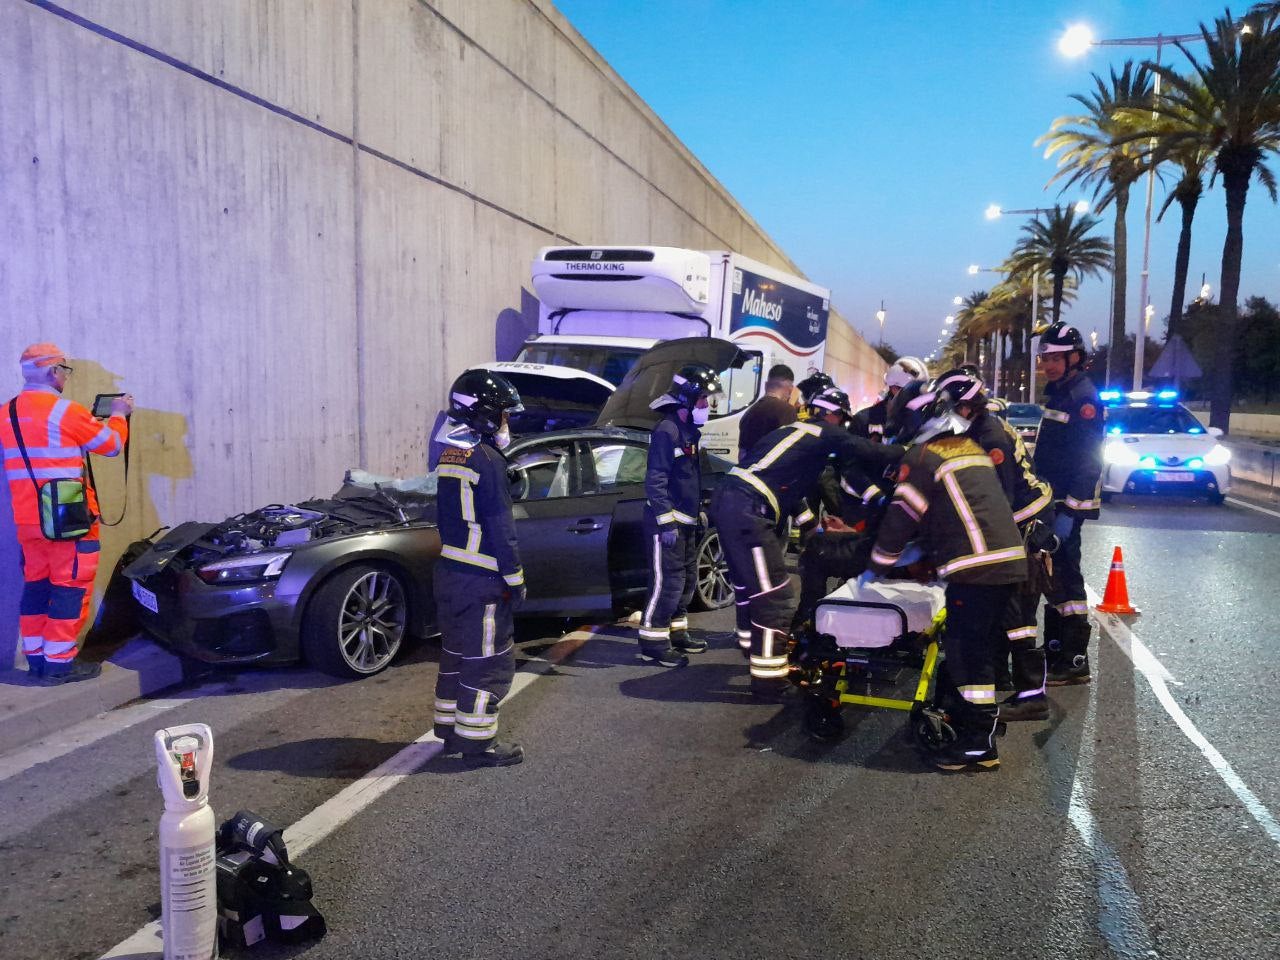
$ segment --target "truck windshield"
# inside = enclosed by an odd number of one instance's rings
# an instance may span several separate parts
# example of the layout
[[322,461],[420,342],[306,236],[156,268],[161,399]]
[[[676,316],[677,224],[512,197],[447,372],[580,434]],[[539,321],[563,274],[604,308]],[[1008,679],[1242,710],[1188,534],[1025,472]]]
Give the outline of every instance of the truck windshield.
[[746,351],[751,360],[742,366],[721,371],[719,377],[724,388],[723,394],[713,396],[711,400],[711,411],[713,417],[725,416],[739,412],[752,404],[759,395],[761,374],[763,363],[762,355],[755,351]]
[[524,362],[566,367],[586,371],[618,386],[643,352],[639,349],[615,347],[604,345],[586,345],[562,343],[544,344],[534,342],[526,345],[517,359]]

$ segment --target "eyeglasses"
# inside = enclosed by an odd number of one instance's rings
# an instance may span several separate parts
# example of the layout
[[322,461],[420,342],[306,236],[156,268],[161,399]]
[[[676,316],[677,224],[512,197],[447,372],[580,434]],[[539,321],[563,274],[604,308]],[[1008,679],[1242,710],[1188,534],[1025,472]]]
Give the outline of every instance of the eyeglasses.
[[74,368],[66,364],[55,364],[53,369],[62,371],[67,377],[74,373]]

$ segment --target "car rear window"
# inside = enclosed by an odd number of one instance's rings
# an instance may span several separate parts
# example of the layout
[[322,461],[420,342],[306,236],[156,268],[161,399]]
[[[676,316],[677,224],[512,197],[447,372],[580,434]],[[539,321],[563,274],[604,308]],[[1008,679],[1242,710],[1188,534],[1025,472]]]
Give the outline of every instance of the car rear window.
[[1205,429],[1184,407],[1157,407],[1127,406],[1108,408],[1106,418],[1108,432],[1130,434],[1203,434]]

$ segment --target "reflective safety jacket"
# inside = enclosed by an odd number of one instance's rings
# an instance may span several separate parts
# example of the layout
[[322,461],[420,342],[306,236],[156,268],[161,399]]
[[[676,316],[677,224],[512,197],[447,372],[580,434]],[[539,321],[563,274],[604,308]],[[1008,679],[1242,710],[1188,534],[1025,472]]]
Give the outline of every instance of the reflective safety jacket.
[[701,503],[701,480],[699,450],[700,431],[695,425],[681,421],[673,409],[653,428],[648,453],[645,487],[647,505],[660,529],[667,529],[675,525],[697,526]]
[[1053,496],[1049,484],[1037,477],[1032,467],[1030,454],[1018,433],[1005,419],[982,410],[974,420],[968,434],[988,453],[1013,513],[1014,520],[1020,527],[1034,518],[1051,524],[1053,515]]
[[[104,422],[93,417],[88,408],[64,397],[51,387],[28,386],[17,396],[16,405],[19,426],[36,481],[41,484],[50,479],[79,479],[85,474],[85,454],[116,456],[123,448],[128,435],[128,426],[125,416],[113,416]],[[3,448],[5,474],[9,484],[14,520],[18,524],[40,524],[36,490],[17,443],[9,416],[9,405],[7,401],[0,410],[0,444]],[[96,493],[86,481],[87,505],[94,516],[100,515]]]
[[875,403],[857,412],[853,416],[850,430],[854,435],[880,442],[884,440],[885,427],[889,398],[882,398]]
[[1034,460],[1035,472],[1050,485],[1061,510],[1084,519],[1093,519],[1099,516],[1104,432],[1104,412],[1095,388],[1088,377],[1077,371],[1055,383],[1047,384],[1044,414],[1039,429]]
[[726,482],[736,482],[754,491],[766,502],[776,523],[791,516],[802,526],[816,519],[808,504],[817,502],[819,476],[830,462],[840,476],[863,477],[882,474],[884,467],[902,457],[902,448],[887,446],[854,436],[845,428],[817,421],[799,422],[782,427],[766,436],[745,456],[741,465],[731,470]]
[[893,500],[881,525],[870,559],[872,567],[882,573],[895,564],[911,540],[921,538],[928,558],[941,578],[959,583],[997,585],[1025,581],[1028,569],[1023,544],[991,459],[978,443],[969,437],[946,436],[910,448],[900,464]]
[[462,568],[485,570],[501,576],[508,585],[515,587],[525,582],[518,552],[510,493],[507,476],[507,462],[501,453],[486,441],[469,448],[445,445],[441,450],[437,470],[437,521],[442,543],[441,562],[454,564]]

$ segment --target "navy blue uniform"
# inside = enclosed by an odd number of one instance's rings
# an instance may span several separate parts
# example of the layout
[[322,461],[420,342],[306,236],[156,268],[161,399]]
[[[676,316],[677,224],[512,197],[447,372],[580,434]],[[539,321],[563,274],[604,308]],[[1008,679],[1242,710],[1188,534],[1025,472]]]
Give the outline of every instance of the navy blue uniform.
[[850,430],[854,435],[880,442],[884,441],[885,426],[889,401],[889,397],[883,397],[875,403],[859,411],[853,415]]
[[809,504],[817,502],[819,476],[831,461],[842,475],[851,469],[867,474],[881,473],[884,466],[901,456],[901,450],[852,436],[845,428],[818,421],[792,423],[765,436],[727,477],[713,497],[712,514],[728,564],[739,612],[738,644],[749,654],[752,681],[785,681],[788,671],[787,642],[792,611],[792,592],[784,562],[782,537],[789,517],[804,527],[817,521]]
[[[639,636],[643,648],[661,652],[669,646],[672,634],[687,635],[687,612],[696,584],[696,551],[702,489],[699,456],[700,432],[696,426],[680,419],[675,409],[670,409],[651,432],[645,481],[646,500],[644,520],[650,558],[650,594],[644,610]],[[674,529],[677,535],[674,545],[663,546],[660,533]]]
[[1075,370],[1055,383],[1047,384],[1044,416],[1039,429],[1034,462],[1036,473],[1051,485],[1058,513],[1072,517],[1071,529],[1054,556],[1053,590],[1046,596],[1045,619],[1045,642],[1052,672],[1054,666],[1086,654],[1091,630],[1087,616],[1088,606],[1081,568],[1081,523],[1099,516],[1104,432],[1103,409],[1094,386],[1086,375]]
[[441,556],[433,572],[433,586],[442,646],[434,709],[434,730],[443,740],[453,736],[464,753],[481,753],[493,744],[497,732],[499,703],[509,691],[514,671],[512,593],[523,589],[524,577],[518,552],[504,456],[486,441],[469,448],[444,446],[438,460],[437,522],[442,542]]

